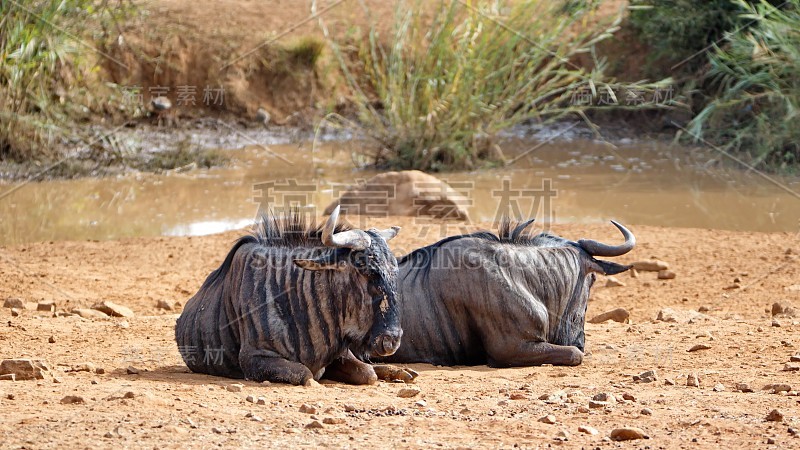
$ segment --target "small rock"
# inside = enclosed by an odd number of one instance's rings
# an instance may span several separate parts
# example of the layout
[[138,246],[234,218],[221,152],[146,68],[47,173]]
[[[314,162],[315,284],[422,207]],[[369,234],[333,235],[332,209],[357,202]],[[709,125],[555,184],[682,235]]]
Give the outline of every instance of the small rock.
[[85,403],[85,401],[82,396],[72,395],[67,395],[61,399],[61,403],[64,404],[81,404]]
[[345,403],[344,408],[345,412],[353,412],[357,411],[357,409],[354,405],[346,404]]
[[263,422],[264,420],[264,418],[260,416],[254,414],[249,418],[254,422]]
[[136,396],[135,392],[131,391],[127,391],[123,396],[123,398],[130,399],[132,399],[136,397]]
[[101,367],[97,367],[95,370],[95,373],[98,374],[105,374],[105,369]]
[[16,375],[13,373],[7,373],[9,374],[4,374],[0,375],[0,381],[16,381]]
[[7,298],[4,302],[4,303],[3,307],[8,308],[14,308],[19,310],[24,309],[25,309],[25,304],[21,299],[17,298]]
[[613,394],[607,393],[598,393],[592,397],[592,400],[600,402],[616,403],[617,402],[616,398]]
[[560,430],[556,435],[555,440],[562,441],[568,441],[570,436],[568,432],[564,430]]
[[163,300],[159,300],[156,306],[157,309],[166,310],[166,311],[170,311],[174,310],[172,305],[166,301],[162,299]]
[[227,391],[236,393],[237,392],[242,392],[244,385],[240,383],[233,383],[228,385],[227,384],[226,389]]
[[84,362],[86,363],[82,363],[76,364],[70,367],[69,372],[93,372],[95,371],[95,367],[93,364],[89,362]]
[[800,371],[800,364],[792,363],[786,363],[783,368],[783,371]]
[[100,311],[108,315],[116,317],[125,317],[129,318],[134,317],[133,311],[125,306],[119,305],[109,301],[103,301],[92,306],[92,310],[93,309]]
[[706,306],[701,306],[698,308],[698,312],[702,313],[709,312],[710,310],[710,308]]
[[676,277],[676,273],[672,271],[668,270],[662,270],[658,272],[657,277],[659,279],[664,280],[668,280],[675,279]]
[[218,434],[222,434],[226,431],[224,429],[217,427],[212,427],[211,430],[213,433]]
[[56,306],[55,302],[51,301],[42,301],[37,304],[37,311],[44,312],[52,313],[55,312]]
[[664,380],[664,384],[670,386],[675,385],[676,383],[675,381],[669,378],[667,378]]
[[781,383],[782,384],[768,384],[763,387],[762,390],[767,390],[773,393],[788,392],[792,390],[791,386],[789,384],[785,384]]
[[248,395],[245,400],[248,402],[253,403],[257,402],[256,401],[256,397],[252,395]]
[[620,441],[635,440],[649,438],[640,428],[632,427],[623,427],[621,428],[617,428],[613,430],[610,435],[610,438],[615,441]]
[[427,402],[424,400],[417,400],[414,405],[419,408],[423,408],[427,406]]
[[737,383],[736,385],[736,389],[741,392],[746,393],[750,393],[754,392],[754,388],[753,390],[747,383]]
[[589,402],[589,408],[594,409],[604,408],[605,407],[611,405],[607,402],[591,400]]
[[557,423],[555,415],[549,414],[548,415],[541,417],[541,418],[537,420],[542,423],[549,424],[553,424]]
[[611,276],[608,276],[607,279],[606,284],[605,286],[609,288],[614,287],[624,287],[625,283],[622,282],[615,277]]
[[94,309],[80,308],[82,309],[73,309],[72,312],[85,319],[107,319],[109,316],[102,312]]
[[638,382],[647,383],[657,381],[658,378],[655,370],[649,370],[633,377],[633,380]]
[[653,411],[651,409],[647,408],[643,408],[640,412],[641,415],[651,416],[653,413]]
[[50,370],[42,360],[22,359],[8,359],[0,362],[0,375],[14,374],[15,381],[39,379],[44,379],[44,372]]
[[660,310],[656,319],[657,321],[661,321],[666,322],[675,323],[679,322],[677,313],[673,309],[669,308],[664,308]]
[[589,412],[591,410],[585,406],[579,406],[577,409],[578,412],[580,413],[584,413],[584,414]]
[[258,397],[256,401],[256,404],[259,405],[266,405],[267,402],[266,401],[265,397]]
[[772,422],[782,422],[784,418],[784,415],[777,409],[773,409],[765,418],[765,420]]
[[800,310],[790,305],[775,302],[772,306],[772,316],[796,317],[800,314]]
[[791,356],[790,359],[791,362],[800,362],[800,353]]
[[528,398],[525,394],[521,393],[515,393],[517,392],[510,394],[509,398],[512,400],[525,400]]
[[658,272],[669,269],[669,265],[663,261],[652,259],[654,260],[647,260],[639,261],[632,263],[633,268],[638,271],[643,271]]
[[163,431],[168,433],[175,434],[186,434],[189,432],[185,429],[174,425],[167,425],[162,428]]
[[317,409],[315,406],[307,404],[302,404],[299,409],[299,412],[307,414],[315,414],[317,413]]
[[50,344],[56,343],[56,341],[55,337],[51,335],[48,339],[48,343],[52,343]]
[[323,419],[323,423],[329,425],[335,425],[347,423],[345,419],[340,417],[327,417]]
[[503,399],[505,400],[502,400],[498,401],[497,405],[500,406],[507,406],[509,402],[508,401],[508,400]]
[[598,430],[590,426],[584,425],[582,425],[577,428],[579,432],[591,435],[595,435],[599,434]]
[[723,384],[719,383],[713,387],[713,391],[716,392],[721,392],[725,390],[725,388]]
[[626,392],[622,394],[622,397],[624,400],[633,401],[635,402],[636,400],[635,396],[627,392]]
[[776,441],[772,438],[768,438],[766,442],[769,445],[774,445]]
[[700,385],[699,378],[697,374],[693,373],[688,376],[686,385],[690,387],[699,387]]
[[16,308],[11,308],[11,313],[12,317],[18,317],[20,314],[20,310]]
[[612,320],[616,322],[624,323],[630,318],[630,313],[626,309],[622,308],[618,308],[613,310],[605,312],[596,316],[589,320],[590,323],[602,323],[607,321]]
[[696,344],[686,351],[691,352],[693,352],[701,350],[707,350],[713,348],[709,345],[705,344]]
[[397,394],[398,397],[403,398],[411,398],[416,396],[420,393],[420,389],[418,388],[412,387],[408,387],[406,388],[400,389]]
[[774,327],[781,327],[781,323],[777,320],[773,319],[771,323],[771,326]]
[[305,428],[310,429],[322,429],[324,426],[319,421],[315,420],[313,420],[313,421],[306,425]]
[[126,369],[126,373],[132,375],[140,374],[141,372],[141,370],[133,366],[128,366]]

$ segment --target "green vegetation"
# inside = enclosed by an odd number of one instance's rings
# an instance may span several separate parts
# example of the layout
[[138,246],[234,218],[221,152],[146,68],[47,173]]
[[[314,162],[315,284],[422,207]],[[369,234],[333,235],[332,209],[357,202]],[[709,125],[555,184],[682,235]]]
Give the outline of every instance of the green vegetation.
[[315,67],[325,47],[325,43],[321,40],[310,36],[306,36],[301,38],[296,42],[286,48],[286,52],[291,60],[310,68]]
[[740,0],[738,6],[747,12],[740,18],[752,24],[748,29],[734,33],[710,56],[710,68],[707,75],[714,90],[714,95],[707,106],[695,117],[690,130],[696,136],[703,136],[724,147],[746,157],[751,164],[795,170],[800,162],[800,128],[796,125],[800,117],[800,0],[789,0],[780,10],[766,2],[750,5]]
[[209,168],[226,164],[229,160],[229,157],[219,150],[198,148],[192,145],[190,139],[184,139],[174,148],[158,152],[137,156],[126,161],[126,165],[141,170],[158,172],[174,170],[181,170],[191,168]]
[[[612,35],[618,28],[622,15],[610,23],[600,23],[584,2],[573,2],[567,9],[560,2],[526,1],[487,3],[448,1],[434,9],[432,19],[414,11],[428,11],[430,7],[422,4],[398,6],[393,33],[387,40],[372,29],[367,39],[356,40],[357,57],[345,52],[340,44],[331,42],[356,101],[362,132],[379,143],[367,156],[379,165],[428,170],[471,168],[485,161],[499,160],[501,156],[492,138],[500,131],[528,121],[548,121],[598,108],[626,108],[625,103],[616,97],[633,86],[642,91],[654,86],[621,85],[608,81],[602,74],[603,63],[597,62],[595,71],[588,71],[575,62],[580,55],[591,54],[594,45]],[[602,96],[610,97],[616,104],[600,106],[596,100]],[[575,101],[576,97],[587,93],[591,101]]]
[[63,141],[75,139],[69,126],[87,117],[92,112],[114,113],[125,102],[117,87],[108,84],[98,75],[101,54],[92,46],[108,37],[107,29],[129,9],[122,1],[98,3],[92,0],[48,0],[30,1],[0,0],[0,102],[0,158],[10,158],[17,161],[51,159],[57,156],[57,149]]
[[[649,56],[651,63],[657,61],[671,66],[706,50],[709,45],[724,37],[725,33],[731,31],[744,24],[740,18],[741,6],[732,0],[706,0],[702,1],[686,0],[631,0],[630,22],[637,31],[640,39],[654,50]],[[685,62],[680,71],[687,72],[696,69],[706,63],[706,59],[702,54]]]

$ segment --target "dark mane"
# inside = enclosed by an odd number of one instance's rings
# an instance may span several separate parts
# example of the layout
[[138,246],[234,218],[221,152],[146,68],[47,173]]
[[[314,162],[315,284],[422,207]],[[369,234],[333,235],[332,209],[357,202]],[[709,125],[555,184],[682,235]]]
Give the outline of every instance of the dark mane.
[[[287,214],[278,216],[273,213],[261,214],[251,235],[261,245],[272,247],[322,247],[321,236],[324,223],[319,225],[312,219],[311,224],[306,223],[308,215],[297,209],[293,209]],[[351,230],[351,226],[339,222],[335,228],[334,233]]]
[[507,218],[503,218],[498,228],[498,233],[496,234],[486,230],[482,230],[471,233],[447,237],[435,243],[415,250],[397,260],[399,264],[410,262],[414,263],[414,267],[423,267],[427,266],[433,253],[445,244],[457,240],[467,238],[474,238],[481,239],[493,242],[526,246],[548,247],[572,245],[577,247],[577,244],[573,242],[546,232],[543,232],[533,236],[526,232],[519,233],[513,237],[513,230],[523,222],[517,221],[513,221]]
[[539,247],[546,246],[571,245],[577,245],[574,242],[547,232],[542,232],[536,235],[532,235],[526,231],[523,231],[514,236],[513,231],[524,222],[513,221],[506,217],[504,217],[501,222],[498,231],[498,237],[499,241],[504,243]]

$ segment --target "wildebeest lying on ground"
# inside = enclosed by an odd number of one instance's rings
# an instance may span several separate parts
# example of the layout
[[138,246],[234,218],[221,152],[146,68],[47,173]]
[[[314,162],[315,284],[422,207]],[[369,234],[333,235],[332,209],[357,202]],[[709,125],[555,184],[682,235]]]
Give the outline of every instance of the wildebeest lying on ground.
[[396,297],[397,262],[385,242],[397,235],[398,227],[381,231],[349,229],[337,224],[338,207],[322,228],[307,228],[301,216],[295,212],[282,220],[263,217],[256,232],[237,241],[220,267],[211,273],[195,296],[190,299],[176,325],[176,340],[185,362],[192,371],[212,375],[253,380],[305,384],[324,375],[328,378],[355,384],[375,383],[377,377],[372,367],[359,361],[353,354],[363,358],[390,355],[398,348],[402,335]]
[[575,242],[546,233],[532,236],[522,233],[532,220],[514,226],[506,220],[497,235],[486,231],[451,237],[415,251],[400,259],[399,290],[404,336],[402,345],[395,354],[382,360],[393,362],[422,362],[440,365],[472,365],[485,364],[496,367],[525,366],[545,364],[577,365],[582,362],[585,341],[584,324],[589,292],[597,273],[617,275],[630,267],[595,259],[594,256],[620,256],[632,250],[635,244],[634,235],[623,226],[612,221],[625,237],[625,244],[614,246],[586,239]]

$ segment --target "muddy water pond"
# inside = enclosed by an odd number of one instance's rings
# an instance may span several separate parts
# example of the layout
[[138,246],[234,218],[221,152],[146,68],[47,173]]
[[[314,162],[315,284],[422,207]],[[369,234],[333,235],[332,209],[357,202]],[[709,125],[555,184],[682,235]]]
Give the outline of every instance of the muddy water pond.
[[[650,141],[609,144],[582,138],[543,144],[523,139],[510,139],[502,144],[507,159],[514,162],[503,167],[439,175],[469,199],[468,209],[472,221],[491,221],[504,214],[527,217],[536,215],[540,222],[594,222],[614,219],[630,224],[760,231],[799,231],[800,219],[800,180],[769,176],[714,163],[714,152],[684,149]],[[361,144],[357,140],[308,144],[249,145],[229,152],[233,160],[229,167],[158,174],[131,174],[113,178],[65,180],[0,185],[0,246],[52,240],[104,240],[138,236],[203,235],[250,225],[263,204],[314,206],[320,211],[349,184],[371,177],[376,171],[355,168],[352,150]]]

